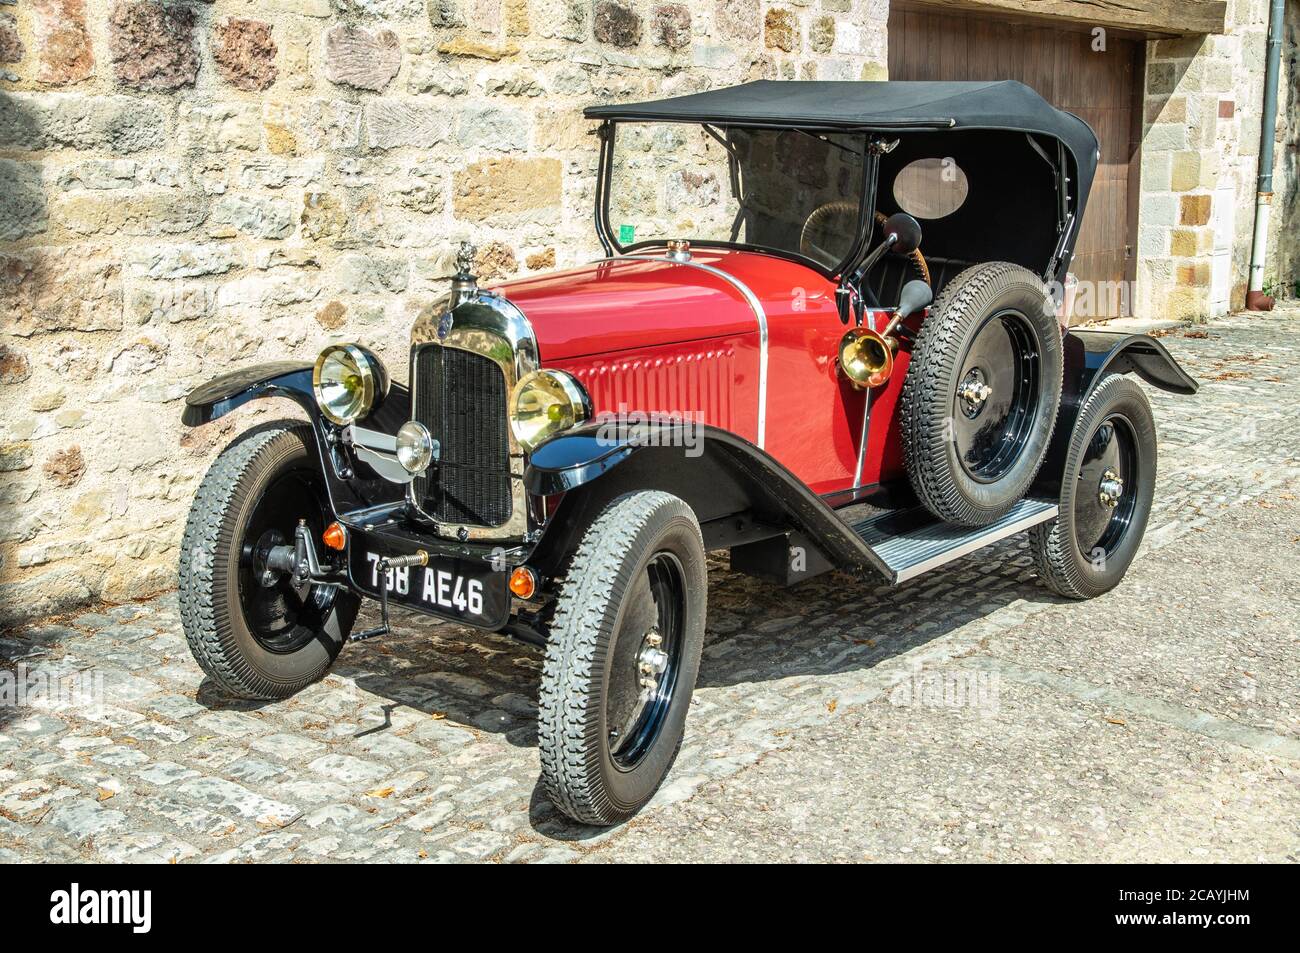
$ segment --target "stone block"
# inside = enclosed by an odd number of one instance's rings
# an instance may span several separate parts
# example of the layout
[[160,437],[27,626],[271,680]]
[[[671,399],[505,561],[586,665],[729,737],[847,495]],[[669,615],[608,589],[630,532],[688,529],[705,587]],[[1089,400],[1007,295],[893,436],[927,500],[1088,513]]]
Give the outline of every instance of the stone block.
[[767,49],[775,49],[785,52],[794,52],[799,46],[800,39],[798,23],[792,11],[776,8],[767,11],[764,22],[764,42]]
[[226,152],[231,150],[252,151],[259,149],[262,143],[263,129],[261,108],[257,103],[219,102],[208,105],[183,103],[180,108],[179,127],[182,144],[188,149],[207,154]]
[[1179,264],[1176,269],[1176,280],[1179,285],[1199,288],[1208,287],[1210,280],[1210,267],[1208,262],[1199,261],[1190,263]]
[[33,7],[33,30],[39,63],[36,79],[42,84],[56,86],[75,84],[88,78],[93,74],[95,61],[91,40],[86,24],[85,0],[35,0]]
[[522,150],[528,145],[530,122],[527,114],[515,109],[495,107],[471,107],[460,110],[456,122],[456,142],[463,147],[505,152]]
[[272,37],[272,25],[262,21],[231,17],[221,21],[214,27],[212,42],[212,56],[218,72],[226,81],[237,88],[248,91],[263,91],[273,85],[277,77],[276,57],[277,46]]
[[109,47],[116,79],[120,85],[142,90],[169,90],[194,85],[199,71],[199,59],[194,33],[195,14],[189,6],[165,5],[152,0],[140,2],[118,2],[112,7],[109,17]]
[[292,234],[296,226],[295,213],[290,203],[282,199],[269,199],[235,194],[223,196],[214,204],[210,221],[217,225],[228,225],[243,235],[265,239],[283,239]]
[[72,96],[53,94],[14,93],[0,96],[0,148],[28,151],[62,148],[90,151],[101,150],[117,156],[160,147],[165,144],[168,133],[166,114],[158,103],[128,96]]
[[556,159],[516,159],[509,158],[476,162],[458,171],[454,174],[453,209],[457,218],[471,221],[508,220],[520,217],[537,217],[538,212],[557,208],[560,204],[562,175],[560,162]]
[[96,191],[120,190],[132,188],[136,182],[137,164],[131,160],[90,160],[67,167],[59,174],[57,182],[59,188],[65,191],[80,189]]
[[548,39],[559,39],[580,42],[587,38],[588,18],[591,8],[590,4],[579,0],[530,0],[530,15],[535,30],[540,37]]
[[651,34],[653,45],[665,47],[671,50],[679,50],[688,47],[691,40],[692,20],[689,8],[682,3],[656,5],[651,14]]
[[1207,224],[1210,220],[1211,206],[1211,195],[1185,195],[1180,197],[1179,216],[1179,223],[1183,225],[1199,226]]
[[42,177],[41,166],[0,158],[0,241],[14,241],[45,232],[49,225],[48,211]]
[[597,41],[619,47],[634,47],[640,42],[642,34],[642,21],[640,16],[629,6],[614,0],[598,0],[594,7],[593,35]]
[[715,0],[714,26],[722,36],[735,40],[753,40],[758,37],[762,23],[759,0]]
[[1194,151],[1185,151],[1172,154],[1171,167],[1170,189],[1175,192],[1185,192],[1196,188],[1200,185],[1201,167],[1201,157],[1199,153]]
[[4,328],[9,333],[25,337],[37,334],[65,331],[120,330],[123,326],[123,296],[120,263],[116,257],[91,247],[65,246],[33,249],[0,255],[0,315],[4,315]]
[[1176,257],[1191,257],[1197,254],[1198,243],[1196,230],[1187,228],[1175,228],[1170,235],[1170,255]]
[[20,36],[16,19],[9,13],[0,13],[0,64],[12,64],[20,62],[24,57],[26,52],[25,45]]
[[326,32],[324,42],[324,72],[327,79],[336,84],[372,91],[382,91],[399,71],[402,58],[400,41],[396,33],[386,29],[373,32],[357,26],[337,25]]
[[836,20],[830,16],[818,16],[812,22],[809,32],[809,44],[814,52],[823,53],[830,52],[834,45],[836,34]]
[[428,148],[447,140],[450,135],[450,123],[446,109],[440,107],[410,103],[399,100],[380,99],[369,102],[364,110],[368,144],[371,148],[385,150],[406,147]]
[[466,36],[458,36],[438,46],[439,52],[452,57],[464,57],[494,61],[502,60],[518,54],[519,48],[517,44],[510,42],[499,44],[487,42]]

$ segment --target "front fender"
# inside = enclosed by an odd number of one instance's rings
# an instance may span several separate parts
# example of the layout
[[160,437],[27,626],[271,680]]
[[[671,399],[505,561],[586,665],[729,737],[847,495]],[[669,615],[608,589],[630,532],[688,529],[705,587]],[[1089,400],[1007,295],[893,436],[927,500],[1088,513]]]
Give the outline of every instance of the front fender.
[[1157,339],[1144,334],[1126,334],[1114,332],[1070,330],[1063,339],[1064,375],[1061,403],[1052,442],[1031,492],[1033,496],[1053,499],[1059,495],[1065,463],[1075,422],[1082,407],[1103,377],[1113,373],[1135,373],[1152,386],[1171,392],[1190,396],[1196,393],[1199,385],[1177,362]]
[[188,426],[198,426],[214,420],[255,399],[267,397],[285,397],[300,405],[314,418],[319,415],[312,389],[313,363],[297,361],[281,361],[243,367],[219,376],[196,388],[186,398],[181,421]]
[[[312,424],[330,499],[336,514],[400,503],[404,498],[405,486],[384,479],[366,463],[358,461],[340,442],[338,428],[326,420],[317,406],[312,385],[313,364],[308,362],[282,361],[250,366],[223,374],[194,389],[186,398],[181,421],[188,426],[198,426],[216,419],[253,400],[264,398],[286,398],[303,408]],[[409,389],[391,382],[388,391],[379,405],[362,423],[368,428],[392,434],[411,417]]]

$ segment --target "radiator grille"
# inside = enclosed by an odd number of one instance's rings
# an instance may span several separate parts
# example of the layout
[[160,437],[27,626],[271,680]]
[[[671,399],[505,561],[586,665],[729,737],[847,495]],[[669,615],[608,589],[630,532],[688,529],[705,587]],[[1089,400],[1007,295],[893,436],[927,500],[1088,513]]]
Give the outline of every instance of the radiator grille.
[[425,513],[440,522],[478,526],[497,526],[506,522],[512,514],[506,383],[501,367],[484,355],[431,344],[417,352],[415,363],[415,418],[426,426],[441,445],[439,462],[413,484],[416,497]]

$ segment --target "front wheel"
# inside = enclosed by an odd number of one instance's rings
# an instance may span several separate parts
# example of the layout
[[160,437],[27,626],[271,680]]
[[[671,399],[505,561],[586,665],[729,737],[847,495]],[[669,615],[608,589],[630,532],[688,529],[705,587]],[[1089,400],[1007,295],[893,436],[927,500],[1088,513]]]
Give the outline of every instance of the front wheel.
[[567,815],[582,823],[610,825],[630,818],[654,795],[676,758],[699,667],[706,615],[707,573],[700,528],[691,508],[679,498],[655,490],[627,494],[612,501],[588,528],[565,573],[551,627],[540,692],[539,739],[543,785],[552,802]]
[[358,613],[359,598],[338,586],[307,583],[297,586],[287,574],[268,571],[264,558],[271,547],[291,544],[300,519],[316,540],[332,517],[310,427],[285,421],[258,427],[244,434],[220,454],[204,478],[194,500],[183,536],[179,573],[179,608],[187,641],[196,660],[207,675],[228,694],[252,699],[276,699],[288,696],[323,676],[337,655]]
[[1137,554],[1151,510],[1156,472],[1157,441],[1153,414],[1143,390],[1127,376],[1105,376],[1088,397],[1076,418],[1064,470],[1057,518],[1030,529],[1030,547],[1040,579],[1055,592],[1067,598],[1082,599],[1098,596],[1117,586]]

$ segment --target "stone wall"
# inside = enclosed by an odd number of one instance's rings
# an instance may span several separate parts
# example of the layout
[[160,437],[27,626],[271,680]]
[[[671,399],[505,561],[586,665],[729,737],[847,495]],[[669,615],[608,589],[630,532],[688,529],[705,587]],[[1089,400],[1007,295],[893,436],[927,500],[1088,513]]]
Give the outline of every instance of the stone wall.
[[595,258],[590,212],[595,145],[578,110],[588,103],[682,93],[752,78],[879,78],[885,71],[886,0],[707,0],[697,3],[638,0],[179,0],[0,0],[0,618],[32,617],[95,598],[123,600],[174,586],[178,539],[195,486],[218,449],[257,416],[285,415],[287,404],[264,401],[198,430],[180,427],[181,398],[190,387],[235,365],[289,357],[309,359],[329,340],[358,339],[374,347],[403,379],[408,326],[420,307],[446,285],[454,243],[471,237],[480,245],[479,271],[489,279]]
[[[1268,0],[1229,0],[1226,34],[1148,42],[1139,220],[1137,313],[1151,317],[1196,318],[1243,308],[1249,275],[1260,137]],[[1278,209],[1293,209],[1297,200],[1294,137],[1296,79],[1294,45],[1284,51],[1275,170]],[[1275,215],[1267,272],[1272,278],[1295,273],[1296,241],[1284,229],[1285,215]],[[1226,280],[1222,294],[1215,294],[1213,286],[1216,246]]]

